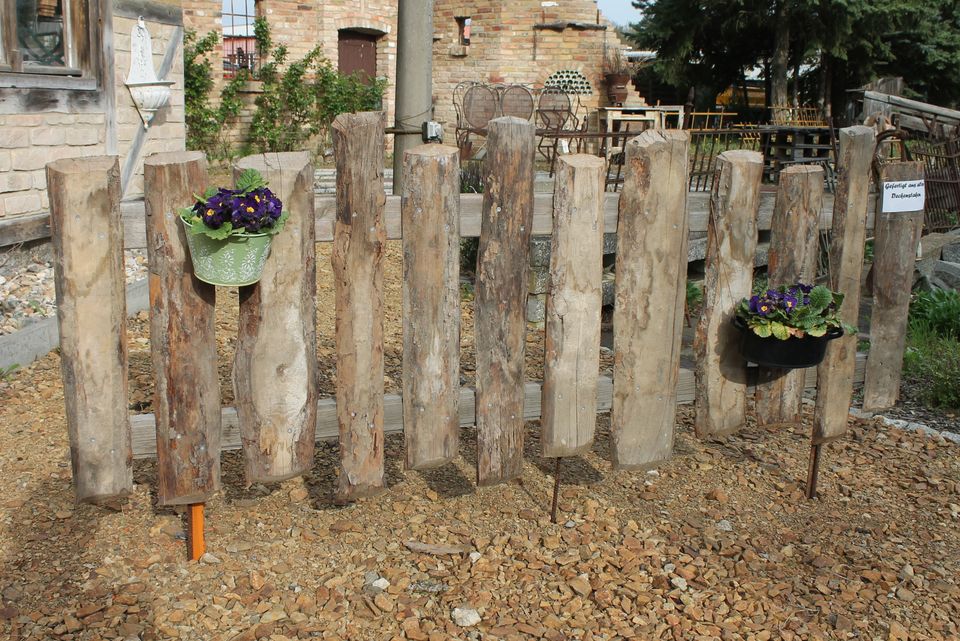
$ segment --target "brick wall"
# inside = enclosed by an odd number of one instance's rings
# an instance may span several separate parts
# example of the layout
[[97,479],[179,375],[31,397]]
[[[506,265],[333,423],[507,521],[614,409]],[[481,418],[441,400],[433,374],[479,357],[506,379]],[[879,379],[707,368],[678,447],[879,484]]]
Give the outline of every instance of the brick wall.
[[[581,96],[578,116],[582,119],[587,112],[605,104],[605,97],[602,79],[602,62],[605,47],[623,47],[610,22],[599,14],[595,0],[565,0],[560,4],[535,0],[513,0],[507,3],[496,0],[436,0],[434,16],[433,85],[436,118],[444,122],[445,141],[452,144],[456,121],[452,98],[456,85],[464,81],[523,84],[538,90],[551,74],[562,69],[579,70],[593,86],[593,95]],[[533,28],[537,24],[559,22],[599,23],[607,30],[566,28],[560,31]],[[457,17],[471,17],[470,46],[460,48]]]
[[[397,7],[396,0],[337,0],[326,2],[283,0],[258,0],[257,13],[267,18],[275,44],[287,44],[290,61],[301,59],[315,46],[320,46],[324,55],[336,69],[338,61],[338,32],[350,28],[380,35],[377,43],[377,75],[388,78],[382,107],[387,111],[388,122],[392,124],[394,105]],[[184,9],[185,27],[197,31],[201,37],[210,31],[221,32],[220,0],[191,0]],[[243,113],[235,122],[229,123],[230,132],[227,137],[237,146],[246,141],[259,86],[256,82],[240,95],[246,107]],[[214,54],[215,86],[211,97],[215,100],[224,81],[221,73],[222,45]]]

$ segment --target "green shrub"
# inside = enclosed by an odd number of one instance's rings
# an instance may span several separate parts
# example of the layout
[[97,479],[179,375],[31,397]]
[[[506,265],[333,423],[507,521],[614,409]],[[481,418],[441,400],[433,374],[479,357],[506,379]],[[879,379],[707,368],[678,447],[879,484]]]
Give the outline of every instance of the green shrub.
[[921,323],[939,336],[960,339],[960,292],[953,290],[939,290],[920,292],[916,294],[910,306],[909,315],[911,324]]
[[916,384],[922,401],[929,406],[953,409],[960,409],[960,342],[957,338],[944,335],[925,320],[911,320],[908,333],[907,347],[904,354],[904,376]]
[[217,106],[211,104],[210,94],[214,86],[213,69],[209,56],[220,39],[216,32],[210,32],[199,40],[195,31],[187,30],[184,37],[184,77],[186,144],[187,149],[204,151],[212,160],[232,157],[230,145],[225,136],[227,122],[240,114],[242,103],[239,97],[240,88],[250,79],[249,71],[241,70],[222,88]]
[[257,108],[252,121],[250,137],[254,148],[262,152],[294,151],[304,149],[317,138],[323,147],[329,138],[329,127],[338,114],[380,109],[386,84],[385,79],[363,80],[357,77],[340,74],[322,54],[319,46],[313,49],[302,59],[287,64],[288,51],[285,45],[274,46],[266,20],[262,17],[255,20],[255,37],[263,58],[267,60],[258,73],[258,78],[262,83],[262,92],[256,101]]

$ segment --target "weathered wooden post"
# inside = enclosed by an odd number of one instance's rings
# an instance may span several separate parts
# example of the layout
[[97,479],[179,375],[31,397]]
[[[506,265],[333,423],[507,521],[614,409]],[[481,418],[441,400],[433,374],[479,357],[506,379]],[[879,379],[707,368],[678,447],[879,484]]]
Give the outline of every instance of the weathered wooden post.
[[405,152],[405,176],[401,206],[404,266],[403,283],[403,369],[402,373],[404,434],[407,468],[426,469],[447,463],[457,455],[459,428],[460,299],[459,295],[460,215],[459,188],[460,175],[459,154],[457,147],[439,145],[422,145]]
[[384,488],[383,396],[384,392],[383,317],[383,274],[382,259],[386,237],[383,221],[383,211],[386,199],[383,184],[385,114],[381,111],[338,115],[332,127],[337,170],[337,213],[332,261],[335,287],[337,369],[336,393],[340,443],[341,466],[336,496],[339,501],[347,501],[377,493]]
[[272,239],[271,249],[260,282],[240,289],[239,333],[233,369],[233,382],[244,455],[246,482],[276,482],[302,474],[311,468],[313,460],[318,392],[316,366],[316,303],[314,173],[308,152],[252,155],[239,161],[235,168],[235,175],[249,168],[259,171],[288,214],[284,229]]
[[876,217],[874,249],[874,304],[871,317],[870,336],[871,343],[866,367],[862,409],[869,411],[881,410],[893,406],[898,399],[907,326],[911,287],[918,241],[923,218],[923,193],[924,165],[921,161],[892,163],[882,166],[880,178],[879,213]]
[[739,352],[739,337],[731,322],[736,304],[743,298],[750,296],[757,239],[757,214],[759,202],[759,190],[763,167],[762,156],[756,152],[737,150],[720,153],[717,162],[717,174],[711,195],[707,242],[703,308],[694,341],[695,362],[695,431],[700,438],[726,435],[739,430],[745,422],[747,374],[746,364]]
[[649,130],[627,143],[624,185],[619,204],[616,265],[616,299],[614,311],[614,382],[611,424],[614,464],[623,468],[637,468],[652,465],[670,457],[673,446],[683,318],[686,295],[687,242],[688,232],[686,205],[688,177],[689,133],[677,130]]
[[551,251],[550,282],[546,304],[546,327],[541,422],[543,456],[548,457],[576,456],[590,448],[595,433],[602,294],[603,207],[605,162],[599,158],[583,154],[558,157],[554,201],[554,222]]
[[206,158],[202,152],[174,152],[149,156],[144,163],[146,226],[149,266],[151,351],[156,384],[155,405],[157,448],[158,500],[160,505],[196,504],[205,502],[220,486],[220,444],[221,422],[219,383],[215,334],[215,287],[195,279],[186,243],[185,231],[177,213],[178,208],[193,205],[195,194],[202,194],[208,183]]
[[55,270],[55,283],[67,425],[69,434],[74,487],[78,501],[111,504],[126,497],[132,490],[132,449],[127,407],[127,369],[125,283],[123,264],[123,234],[120,219],[120,174],[116,156],[61,160],[47,164],[46,173],[51,213],[50,220]]
[[488,128],[476,298],[475,327],[477,360],[476,379],[476,405],[478,444],[477,484],[491,485],[520,476],[522,470],[525,331],[526,272],[532,227],[535,136],[534,124],[514,117],[492,119]]
[[[771,286],[789,285],[798,282],[813,283],[816,273],[819,232],[819,220],[823,199],[823,168],[812,165],[793,165],[783,169],[780,173],[777,197],[772,221],[768,263],[768,279]],[[801,420],[801,408],[805,377],[805,369],[789,370],[759,366],[755,396],[757,417],[760,424],[799,424]]]
[[[870,184],[870,173],[876,137],[875,129],[863,126],[841,129],[839,137],[839,158],[837,168],[837,182],[832,220],[832,239],[829,251],[829,281],[831,289],[845,294],[839,313],[844,323],[856,326],[859,313],[861,281],[866,235],[867,212]],[[856,364],[857,335],[851,334],[829,342],[824,360],[817,368],[817,389],[807,490],[808,498],[814,498],[821,445],[842,436],[846,432]]]

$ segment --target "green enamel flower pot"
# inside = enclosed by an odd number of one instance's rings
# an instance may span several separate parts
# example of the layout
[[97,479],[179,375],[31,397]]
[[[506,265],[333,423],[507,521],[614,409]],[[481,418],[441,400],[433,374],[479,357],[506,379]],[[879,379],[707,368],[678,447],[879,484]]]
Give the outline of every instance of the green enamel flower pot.
[[195,276],[200,280],[210,284],[222,286],[244,286],[254,284],[260,280],[265,262],[269,255],[272,237],[270,234],[246,234],[234,235],[222,240],[214,239],[202,234],[194,234],[189,231],[191,224],[181,217],[181,221],[187,229],[186,237]]

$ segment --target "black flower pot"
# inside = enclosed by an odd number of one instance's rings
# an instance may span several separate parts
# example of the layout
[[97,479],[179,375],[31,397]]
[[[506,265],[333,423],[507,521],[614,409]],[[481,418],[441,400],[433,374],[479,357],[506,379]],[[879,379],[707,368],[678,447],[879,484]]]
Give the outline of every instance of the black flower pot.
[[841,329],[831,329],[822,337],[806,336],[801,338],[793,337],[783,340],[772,336],[764,338],[756,335],[741,318],[734,316],[733,324],[741,332],[741,354],[748,361],[762,366],[789,369],[812,367],[818,365],[824,358],[828,342],[844,335]]

